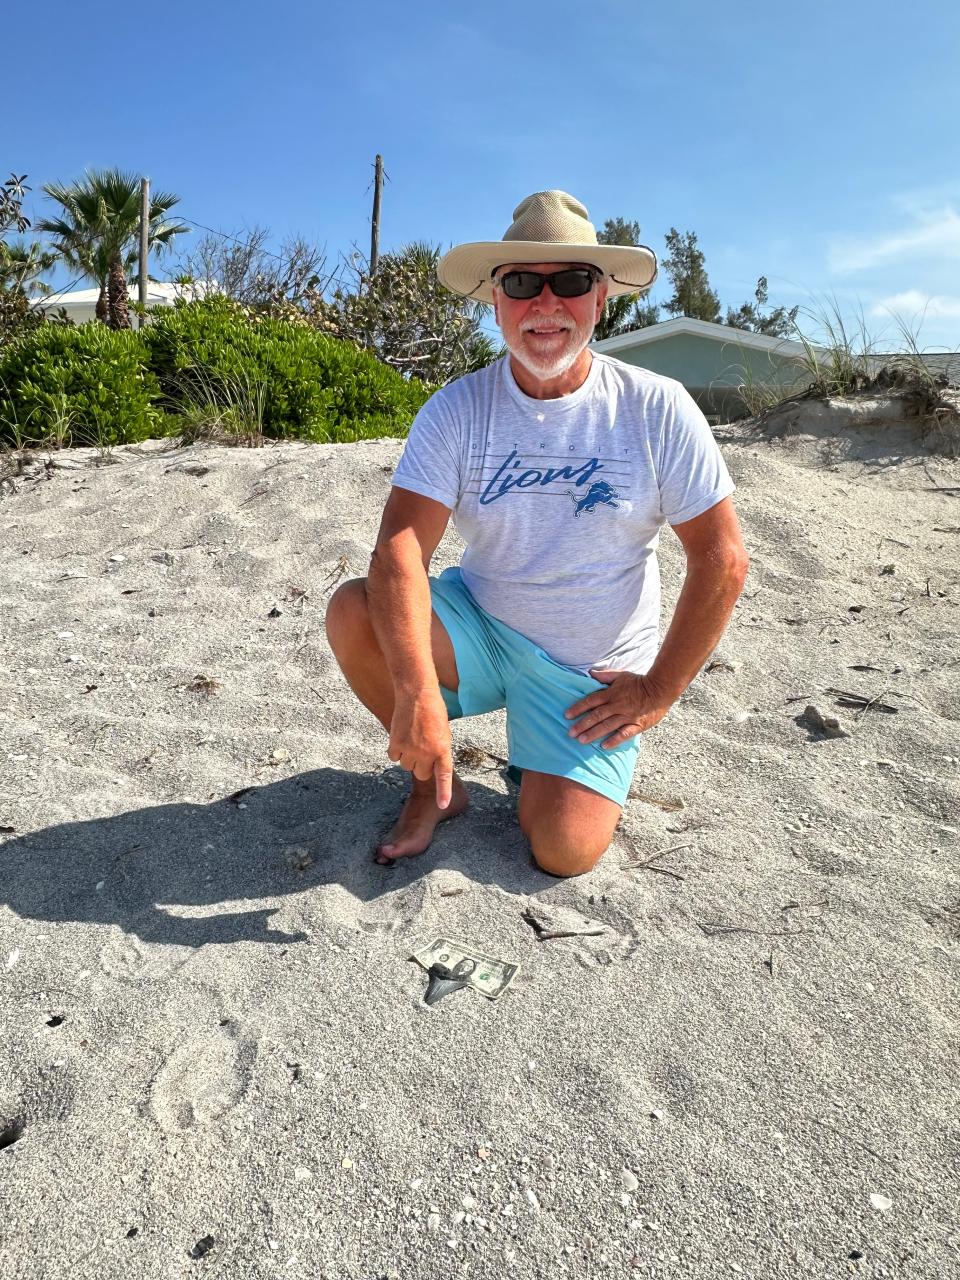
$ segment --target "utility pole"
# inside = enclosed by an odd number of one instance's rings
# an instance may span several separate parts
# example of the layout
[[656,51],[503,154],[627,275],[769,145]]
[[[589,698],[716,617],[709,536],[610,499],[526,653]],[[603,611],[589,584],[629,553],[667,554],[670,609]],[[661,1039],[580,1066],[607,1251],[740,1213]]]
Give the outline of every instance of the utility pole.
[[142,310],[139,316],[138,329],[143,326],[145,319],[145,310],[147,302],[149,209],[150,202],[148,178],[141,178],[141,212],[140,235],[139,270],[139,302]]
[[371,238],[370,273],[371,277],[376,273],[379,255],[380,215],[381,196],[383,180],[383,167],[382,156],[377,154],[375,160],[375,184],[372,219]]

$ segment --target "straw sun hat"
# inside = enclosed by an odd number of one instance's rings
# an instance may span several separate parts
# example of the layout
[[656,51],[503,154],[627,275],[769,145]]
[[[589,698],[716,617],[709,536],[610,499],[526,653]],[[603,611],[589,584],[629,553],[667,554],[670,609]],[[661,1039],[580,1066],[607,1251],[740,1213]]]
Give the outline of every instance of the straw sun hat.
[[594,265],[604,273],[608,286],[608,296],[631,293],[648,288],[657,276],[657,258],[650,248],[598,244],[595,229],[583,204],[563,191],[553,190],[531,194],[514,209],[514,220],[500,241],[468,243],[454,247],[438,263],[439,280],[454,292],[489,303],[494,302],[491,274],[500,265],[516,263],[576,262]]

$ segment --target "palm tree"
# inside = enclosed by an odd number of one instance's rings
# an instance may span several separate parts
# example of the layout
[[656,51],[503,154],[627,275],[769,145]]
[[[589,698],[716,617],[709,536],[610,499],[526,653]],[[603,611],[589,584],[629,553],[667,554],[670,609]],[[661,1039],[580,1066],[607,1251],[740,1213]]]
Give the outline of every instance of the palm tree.
[[[95,314],[115,329],[130,328],[127,288],[131,268],[137,261],[140,220],[140,180],[136,175],[110,169],[88,172],[83,180],[70,184],[48,184],[43,187],[45,194],[62,206],[65,216],[37,221],[36,228],[53,236],[55,249],[69,265],[97,282],[101,291]],[[180,199],[174,193],[151,193],[148,224],[148,248],[161,252],[168,247],[176,235],[189,231],[187,224],[166,220],[165,216]]]
[[[622,294],[608,298],[593,335],[593,342],[658,323],[659,308],[647,300],[648,292],[641,294]],[[597,233],[598,244],[637,247],[642,244],[640,223],[618,218],[605,220],[603,229]]]
[[30,242],[22,238],[8,243],[0,242],[0,288],[18,289],[26,293],[32,289],[39,294],[51,293],[51,287],[40,279],[56,264],[56,255],[44,249],[39,242]]

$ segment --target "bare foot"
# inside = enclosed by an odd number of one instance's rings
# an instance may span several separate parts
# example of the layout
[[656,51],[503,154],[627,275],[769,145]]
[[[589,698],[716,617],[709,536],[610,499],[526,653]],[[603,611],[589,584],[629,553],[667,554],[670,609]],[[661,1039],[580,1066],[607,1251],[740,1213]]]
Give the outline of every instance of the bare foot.
[[458,777],[454,774],[451,801],[446,810],[437,807],[435,782],[423,783],[414,778],[412,790],[396,823],[376,851],[375,862],[384,865],[398,858],[417,855],[425,851],[430,843],[437,825],[464,812],[469,802],[467,790]]

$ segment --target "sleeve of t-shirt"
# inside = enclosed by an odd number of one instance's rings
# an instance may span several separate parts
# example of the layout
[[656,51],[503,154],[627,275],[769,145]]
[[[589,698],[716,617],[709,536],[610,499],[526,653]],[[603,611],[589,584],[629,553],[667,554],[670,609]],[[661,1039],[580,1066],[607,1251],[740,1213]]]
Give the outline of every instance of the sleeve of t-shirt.
[[462,470],[460,441],[463,428],[461,416],[453,412],[447,395],[442,391],[434,394],[419,411],[411,427],[403,453],[392,480],[394,485],[436,500],[452,510],[457,506],[461,490]]
[[692,519],[708,510],[733,492],[735,488],[709,425],[697,404],[683,386],[676,386],[665,399],[658,474],[661,508],[665,520],[673,525]]

